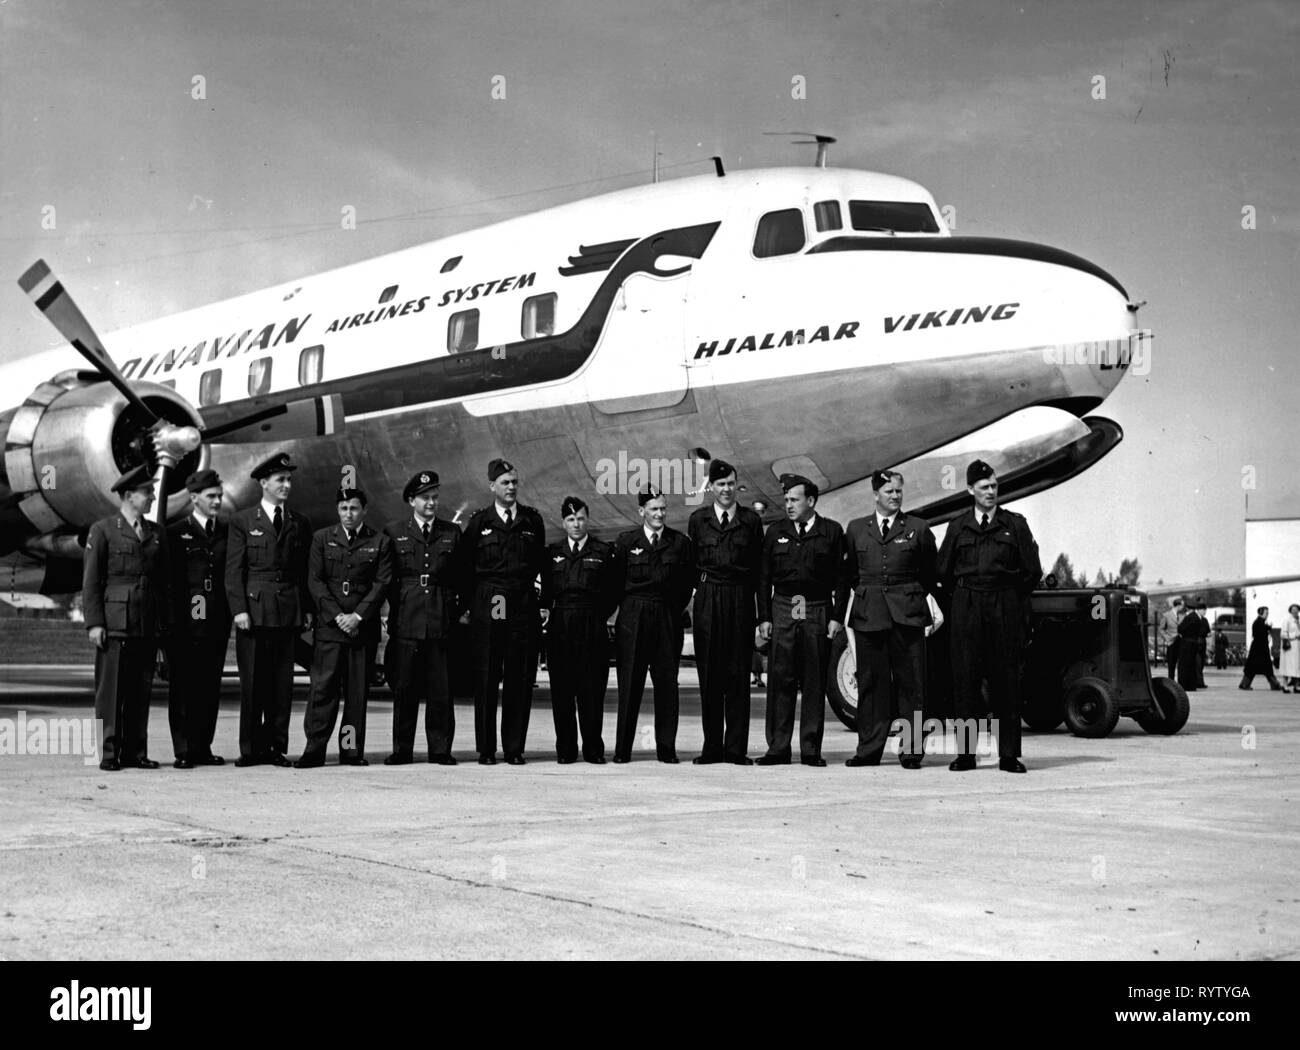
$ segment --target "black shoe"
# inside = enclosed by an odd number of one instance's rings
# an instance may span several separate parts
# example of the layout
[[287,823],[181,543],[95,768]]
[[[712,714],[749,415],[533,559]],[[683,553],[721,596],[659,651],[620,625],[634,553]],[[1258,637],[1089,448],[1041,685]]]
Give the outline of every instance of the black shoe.
[[764,754],[756,760],[756,765],[765,766],[791,764],[791,756],[783,756],[768,754]]
[[495,754],[480,754],[478,758],[478,764],[488,766],[497,764]]
[[692,759],[692,764],[698,765],[719,764],[725,761],[724,756],[717,754],[702,754]]
[[267,764],[283,768],[291,768],[294,764],[282,754],[277,752],[272,752],[266,759]]
[[193,759],[195,765],[202,765],[221,766],[225,764],[225,758],[210,753]]
[[602,754],[594,757],[584,759],[585,762],[589,764],[606,764],[606,759]]
[[158,769],[160,766],[159,762],[150,759],[146,756],[141,756],[128,763],[131,767],[142,769]]
[[239,768],[245,768],[259,765],[263,762],[259,756],[250,756],[242,755],[234,761],[234,765]]
[[192,769],[195,767],[195,763],[185,756],[178,756],[173,763],[173,768],[180,769]]
[[526,764],[525,760],[522,754],[512,754],[512,755],[505,756],[505,763],[516,766],[521,766]]
[[294,768],[301,769],[317,768],[324,766],[325,762],[324,756],[319,754],[305,754],[293,763]]
[[999,770],[1012,773],[1026,773],[1027,770],[1023,763],[1017,758],[1003,758],[999,760]]
[[428,762],[434,764],[446,766],[453,766],[458,764],[456,759],[450,754],[431,754],[428,757]]
[[913,757],[904,757],[900,759],[900,766],[905,769],[918,770],[922,767],[922,758],[911,756]]
[[615,754],[612,759],[613,764],[626,764],[630,762],[630,757],[617,754]]
[[1274,682],[1275,683],[1271,683],[1270,688],[1271,691],[1284,691],[1282,686],[1278,683]]
[[102,771],[120,771],[121,766],[119,761],[115,758],[106,758],[100,761],[99,768]]
[[851,767],[879,766],[880,762],[880,755],[861,756],[855,755],[846,760],[845,765]]
[[1243,684],[1239,684],[1238,688],[1247,691],[1251,691],[1252,687],[1249,685]]
[[800,764],[815,767],[826,767],[827,763],[825,759],[819,755],[814,756],[801,757]]
[[976,769],[976,760],[974,756],[968,755],[960,755],[949,764],[950,771],[969,771]]
[[340,757],[339,765],[346,766],[351,766],[366,767],[370,764],[364,756],[356,756],[352,757]]
[[384,765],[393,766],[411,764],[413,760],[412,753],[405,751],[395,751],[384,759]]
[[557,764],[572,764],[576,763],[576,757],[569,757],[557,757]]
[[658,761],[665,764],[679,764],[680,760],[676,753],[662,753],[657,756]]

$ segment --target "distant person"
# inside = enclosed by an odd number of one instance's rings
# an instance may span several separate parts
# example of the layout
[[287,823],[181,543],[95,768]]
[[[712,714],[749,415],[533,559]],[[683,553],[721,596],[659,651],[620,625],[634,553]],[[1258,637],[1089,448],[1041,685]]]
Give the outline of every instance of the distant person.
[[1158,654],[1163,652],[1169,678],[1173,679],[1177,668],[1179,641],[1178,627],[1184,611],[1184,599],[1176,595],[1170,600],[1170,606],[1162,616],[1159,625],[1157,638]]
[[1177,682],[1188,692],[1195,691],[1201,687],[1198,678],[1197,660],[1202,638],[1201,629],[1201,619],[1197,613],[1195,601],[1188,601],[1186,611],[1179,624],[1178,631],[1180,641],[1177,662]]
[[1293,603],[1288,608],[1288,614],[1283,622],[1281,630],[1281,650],[1279,666],[1279,674],[1283,680],[1283,692],[1291,692],[1300,694],[1300,604]]
[[1252,639],[1239,689],[1250,690],[1255,676],[1262,675],[1269,681],[1270,689],[1279,691],[1283,688],[1274,675],[1271,654],[1271,634],[1267,620],[1269,607],[1258,607],[1257,618],[1252,625]]
[[1228,639],[1226,633],[1220,628],[1215,631],[1214,644],[1214,662],[1216,669],[1226,669],[1227,665]]
[[[751,663],[751,686],[756,687],[764,687],[764,676],[771,643],[761,640],[756,630],[755,646]],[[761,498],[751,501],[751,508],[762,519],[767,509],[767,502]]]
[[1207,657],[1208,645],[1208,640],[1211,630],[1208,619],[1207,604],[1203,599],[1197,602],[1197,609],[1199,638],[1196,647],[1196,667],[1198,688],[1207,688],[1204,676],[1204,668]]

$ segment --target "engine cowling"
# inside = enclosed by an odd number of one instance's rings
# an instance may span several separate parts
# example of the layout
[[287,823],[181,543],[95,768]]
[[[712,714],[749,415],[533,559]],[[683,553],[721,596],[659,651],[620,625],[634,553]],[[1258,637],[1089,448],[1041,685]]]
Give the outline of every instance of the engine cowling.
[[[5,436],[5,471],[9,488],[22,515],[40,535],[67,528],[82,529],[116,509],[110,487],[121,473],[146,459],[143,443],[150,423],[109,383],[92,379],[93,373],[74,371],[62,373],[38,387],[12,415]],[[146,382],[132,385],[146,405],[160,417],[176,425],[203,427],[197,411],[183,398],[168,387]],[[188,498],[182,487],[188,474],[207,465],[208,451],[202,446],[185,457],[170,474],[167,494],[167,518],[183,510]]]

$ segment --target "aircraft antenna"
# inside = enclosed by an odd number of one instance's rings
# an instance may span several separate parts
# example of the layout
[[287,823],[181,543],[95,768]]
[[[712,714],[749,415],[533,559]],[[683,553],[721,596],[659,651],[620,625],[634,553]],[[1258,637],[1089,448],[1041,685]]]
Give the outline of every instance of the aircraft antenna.
[[725,176],[725,172],[723,166],[723,162],[721,156],[715,156],[710,157],[714,164],[717,177],[721,178]]
[[769,135],[798,136],[808,136],[802,139],[792,139],[792,144],[816,144],[817,150],[814,165],[819,168],[825,168],[829,145],[838,141],[834,137],[818,133],[798,131],[769,131],[762,134]]

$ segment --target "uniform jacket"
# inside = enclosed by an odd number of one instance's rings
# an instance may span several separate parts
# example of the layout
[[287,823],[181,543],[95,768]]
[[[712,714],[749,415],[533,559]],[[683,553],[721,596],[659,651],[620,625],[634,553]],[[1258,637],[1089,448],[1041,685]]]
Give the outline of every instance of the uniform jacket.
[[229,637],[231,616],[224,578],[228,544],[228,525],[220,520],[213,520],[213,537],[209,539],[202,525],[191,515],[167,528],[168,561],[170,570],[169,583],[173,603],[172,632],[175,636],[195,637]]
[[638,526],[619,534],[614,544],[616,567],[617,588],[621,598],[638,597],[665,601],[674,617],[680,616],[691,597],[694,588],[695,574],[691,543],[686,535],[666,526],[662,530],[659,543],[652,547],[642,526]]
[[809,601],[830,601],[833,610],[839,606],[837,591],[842,582],[845,543],[842,525],[818,513],[813,525],[806,536],[800,539],[795,523],[788,518],[774,523],[767,528],[762,548],[757,598],[758,622],[771,622],[773,593],[786,597],[802,596]]
[[467,525],[463,537],[467,570],[462,601],[476,621],[529,619],[536,614],[537,598],[534,583],[542,569],[546,557],[545,526],[540,514],[533,508],[516,503],[513,523],[508,529],[493,504],[474,512]]
[[124,517],[118,513],[95,522],[89,531],[83,559],[83,603],[86,628],[104,627],[109,638],[156,638],[167,634],[170,613],[165,534],[155,523],[142,519],[143,539],[138,538]]
[[249,613],[253,627],[298,628],[312,606],[306,580],[312,529],[306,517],[286,507],[281,534],[277,538],[272,519],[267,517],[260,503],[238,512],[230,519],[225,580],[232,615]]
[[850,521],[845,537],[844,577],[836,619],[843,621],[850,593],[854,598],[849,627],[861,631],[887,630],[894,624],[923,628],[931,624],[926,595],[936,584],[936,545],[928,524],[921,518],[900,512],[891,519],[889,533],[882,537],[874,514]]
[[425,544],[421,527],[416,525],[412,513],[404,518],[390,522],[384,529],[392,544],[392,573],[388,596],[390,605],[387,628],[390,637],[421,640],[447,637],[459,616],[458,597],[464,588],[466,569],[463,537],[457,525],[436,517],[431,525],[429,544]]
[[573,553],[567,535],[561,542],[548,546],[546,567],[542,574],[542,608],[550,609],[557,606],[591,608],[606,620],[618,605],[618,575],[613,545],[588,535],[580,552]]
[[962,586],[978,590],[996,590],[1013,589],[1026,596],[1038,585],[1042,572],[1037,545],[1024,517],[997,506],[988,530],[981,529],[974,509],[964,513],[950,524],[937,558],[937,573],[945,587]]
[[[351,545],[342,526],[338,524],[318,531],[313,536],[308,565],[308,586],[316,611],[314,638],[326,641],[351,642],[378,637],[378,612],[387,595],[392,576],[391,545],[389,538],[363,522],[355,532]],[[361,617],[362,623],[357,636],[350,636],[335,624],[336,617],[344,613],[355,613]]]
[[1270,675],[1273,669],[1271,655],[1271,631],[1267,621],[1258,616],[1252,623],[1251,633],[1252,639],[1249,649],[1244,673],[1250,675]]
[[1194,651],[1199,647],[1201,638],[1203,637],[1202,626],[1208,631],[1208,626],[1194,610],[1189,610],[1179,622],[1178,635],[1184,640],[1184,644],[1192,646]]
[[723,530],[714,507],[710,505],[696,509],[689,518],[687,532],[693,548],[698,582],[741,584],[757,589],[763,534],[761,519],[752,509],[735,505],[728,511],[729,519],[727,528]]

